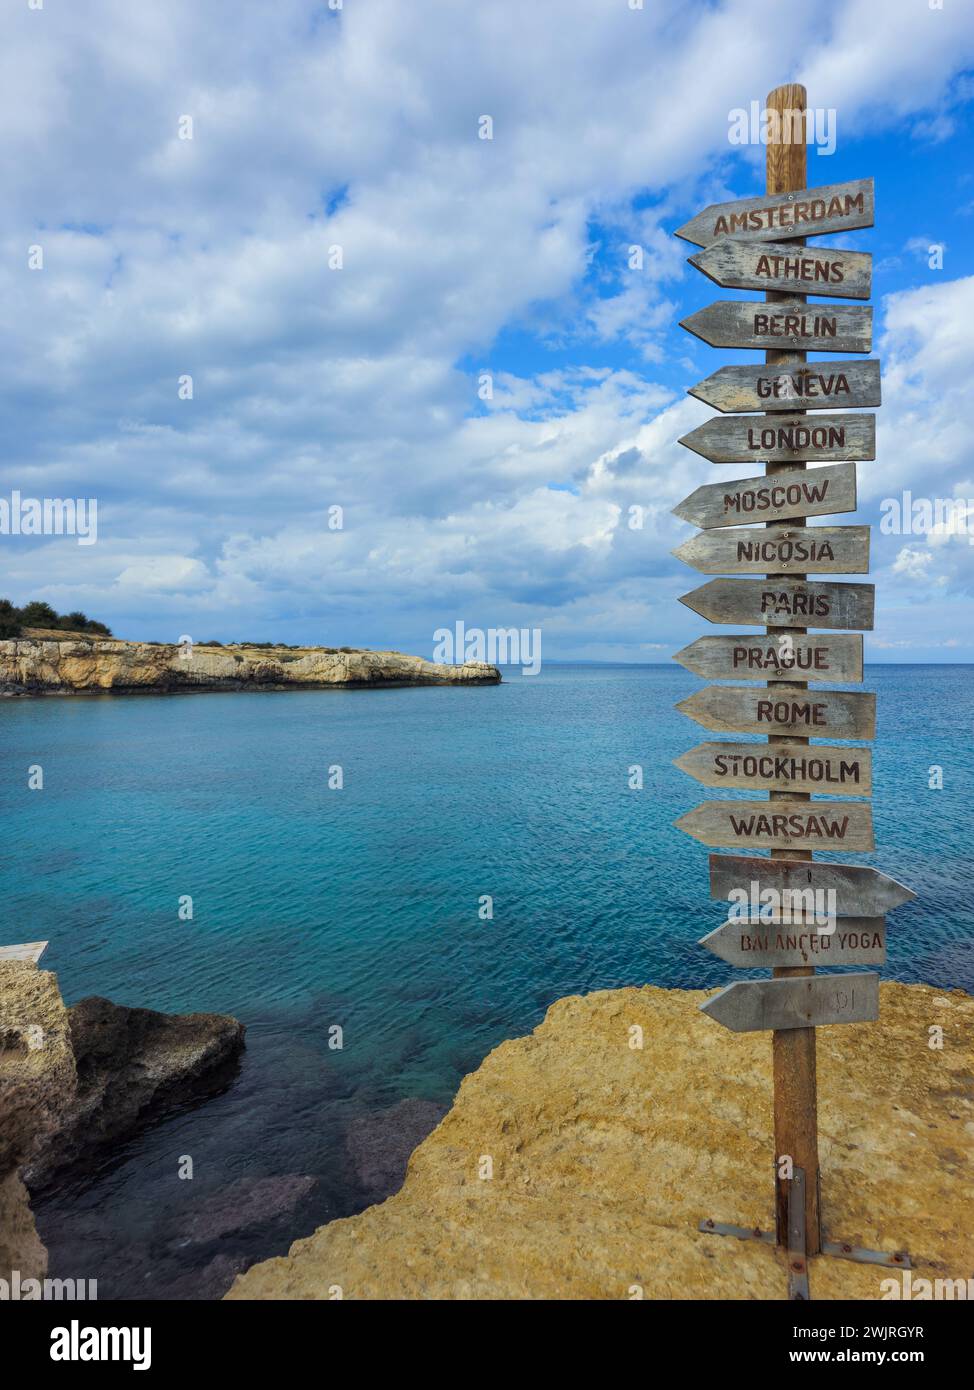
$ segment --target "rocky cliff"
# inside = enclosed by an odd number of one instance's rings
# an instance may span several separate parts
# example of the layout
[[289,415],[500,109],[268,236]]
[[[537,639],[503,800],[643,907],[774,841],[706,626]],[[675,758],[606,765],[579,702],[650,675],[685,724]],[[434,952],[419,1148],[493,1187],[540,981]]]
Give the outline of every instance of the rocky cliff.
[[[401,1192],[355,1217],[334,1221],[293,1246],[287,1256],[257,1264],[237,1279],[227,1297],[234,1299],[743,1299],[783,1299],[788,1285],[785,1259],[768,1245],[700,1234],[700,1218],[766,1228],[771,1224],[772,1141],[771,1044],[767,1034],[730,1034],[697,1011],[704,993],[644,987],[561,999],[532,1035],[503,1043],[462,1083],[451,1112],[413,1153]],[[818,1029],[819,1121],[824,1219],[829,1235],[873,1248],[911,1251],[916,1278],[969,1277],[974,1265],[974,1085],[974,999],[964,993],[891,983],[882,985],[879,1023]],[[811,1297],[878,1299],[890,1270],[822,1256],[810,1261]]]
[[202,690],[304,687],[497,683],[501,678],[496,666],[474,661],[459,665],[438,664],[398,652],[304,648],[194,645],[187,647],[80,636],[56,637],[36,633],[0,642],[0,694],[19,694]]

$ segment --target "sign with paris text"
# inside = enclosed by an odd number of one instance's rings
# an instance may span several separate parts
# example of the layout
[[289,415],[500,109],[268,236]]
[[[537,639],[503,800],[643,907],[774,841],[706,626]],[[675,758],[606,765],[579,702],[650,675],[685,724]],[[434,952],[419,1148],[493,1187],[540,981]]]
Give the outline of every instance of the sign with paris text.
[[829,527],[802,527],[770,526],[765,529],[704,530],[684,542],[671,553],[700,572],[708,574],[747,573],[827,573],[848,574],[869,572],[869,526]]
[[803,470],[789,471],[770,476],[765,475],[700,486],[672,510],[680,518],[705,529],[744,525],[749,523],[855,511],[857,506],[856,468],[853,462]]
[[815,245],[809,247],[755,241],[728,235],[688,257],[688,261],[721,287],[817,295],[838,298],[869,299],[871,291],[872,254]]
[[872,226],[874,221],[874,180],[870,178],[786,193],[768,194],[709,206],[677,230],[675,236],[704,248],[725,235],[754,240],[774,240],[784,237],[802,237],[844,232]]
[[755,624],[771,626],[871,630],[873,626],[874,588],[872,584],[851,584],[782,579],[748,579],[717,578],[680,597],[680,601],[710,621],[728,624]]
[[800,680],[812,683],[830,682],[849,683],[861,682],[863,678],[863,637],[859,634],[801,634],[788,632],[763,635],[704,635],[674,655],[674,659],[695,674],[709,680]]
[[690,394],[722,413],[809,411],[876,407],[881,404],[880,361],[835,360],[777,365],[728,365],[720,368],[688,390]]
[[733,967],[742,968],[778,968],[883,965],[886,960],[885,917],[871,918],[837,918],[823,925],[774,921],[768,922],[731,919],[699,940],[699,944]]
[[676,820],[675,826],[710,847],[809,850],[821,849],[846,852],[870,852],[875,848],[871,807],[864,802],[788,800],[752,801],[736,800],[713,800],[702,803]]
[[674,759],[676,766],[708,787],[740,790],[835,794],[864,796],[871,794],[872,756],[871,749],[782,740],[773,744],[718,742],[703,742]]
[[835,1024],[875,1021],[878,1017],[878,973],[830,975],[750,981],[735,981],[699,1006],[702,1012],[732,1031],[743,1032],[805,1028]]
[[777,417],[720,415],[713,417],[679,439],[680,443],[715,463],[758,462],[827,462],[847,460],[871,460],[876,457],[875,414],[851,413],[830,415]]
[[750,915],[757,916],[767,902],[789,905],[808,902],[813,906],[830,904],[833,912],[841,916],[880,917],[917,897],[913,891],[875,868],[817,861],[813,862],[783,859],[753,858],[739,855],[711,854],[709,858],[711,898],[739,905],[748,902]]
[[872,348],[872,308],[868,306],[812,304],[795,300],[770,303],[759,301],[717,301],[680,321],[682,327],[711,346],[750,349],[869,353]]

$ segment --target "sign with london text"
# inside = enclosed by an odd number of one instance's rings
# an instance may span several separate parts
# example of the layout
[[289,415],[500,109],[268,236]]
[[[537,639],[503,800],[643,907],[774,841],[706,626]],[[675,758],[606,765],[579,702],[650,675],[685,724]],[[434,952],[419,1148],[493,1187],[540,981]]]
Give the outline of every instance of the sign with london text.
[[794,300],[768,304],[760,301],[717,301],[680,321],[682,327],[711,346],[717,347],[780,350],[868,353],[872,350],[872,307],[858,305],[836,306]]
[[863,637],[858,634],[799,634],[788,633],[756,635],[702,636],[676,654],[673,658],[695,674],[709,680],[798,680],[815,683],[822,682],[856,683],[863,680]]
[[832,415],[779,417],[717,415],[678,439],[680,443],[715,463],[749,462],[759,460],[770,462],[829,462],[841,460],[870,460],[875,458],[875,415],[848,413]]
[[681,544],[672,554],[700,572],[708,574],[741,573],[868,573],[870,528],[866,526],[832,527],[796,527],[770,526],[765,529],[704,530]]
[[702,485],[673,509],[673,514],[690,523],[705,528],[737,526],[751,523],[855,511],[857,507],[857,494],[855,462],[804,470],[783,472],[769,477],[764,475],[720,483]]
[[727,235],[687,258],[689,262],[721,287],[818,295],[841,298],[868,299],[871,291],[872,258],[870,254],[816,246],[808,247],[753,241]]
[[680,596],[680,601],[710,621],[729,624],[738,623],[790,627],[873,629],[874,586],[870,584],[837,583],[782,579],[743,579],[721,578],[715,579],[685,595]]
[[729,800],[704,802],[676,820],[674,825],[709,847],[747,847],[755,849],[825,850],[847,852],[869,852],[875,849],[871,808],[868,804],[858,802],[790,800],[783,799],[774,801]]
[[709,206],[677,230],[675,236],[704,248],[725,235],[754,240],[774,240],[780,237],[802,237],[844,232],[872,226],[874,219],[874,181],[870,178],[844,183],[744,199]]
[[705,742],[681,754],[675,761],[676,766],[708,787],[741,790],[852,795],[870,795],[872,788],[872,753],[868,748],[832,746],[782,740],[773,744]]
[[847,739],[872,739],[875,735],[875,714],[876,698],[874,693],[825,690],[809,691],[785,686],[762,689],[751,686],[741,687],[721,685],[702,687],[677,704],[676,708],[706,728],[715,732],[761,733],[780,736],[789,734]]
[[806,1028],[836,1024],[875,1021],[878,1017],[878,973],[871,973],[734,982],[700,1005],[701,1011],[732,1031],[741,1032]]
[[730,365],[722,367],[689,389],[689,393],[722,413],[808,411],[877,407],[881,404],[880,365],[878,360],[858,361],[835,360],[777,366],[757,365]]
[[767,922],[731,919],[701,938],[698,944],[736,968],[779,968],[882,965],[886,960],[885,917],[872,918],[836,918],[821,925],[775,921]]

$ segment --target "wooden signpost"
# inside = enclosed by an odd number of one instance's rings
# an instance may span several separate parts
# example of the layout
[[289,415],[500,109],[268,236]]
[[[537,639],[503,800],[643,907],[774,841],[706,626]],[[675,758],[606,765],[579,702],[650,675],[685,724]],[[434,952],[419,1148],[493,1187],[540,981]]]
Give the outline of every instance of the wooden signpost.
[[762,416],[716,416],[680,438],[678,442],[716,463],[750,462],[757,459],[768,462],[828,462],[851,459],[870,460],[875,458],[875,415],[849,414],[820,415],[807,419],[804,415],[772,417],[770,421]]
[[[733,967],[772,969],[773,979],[736,981],[700,1005],[704,1013],[732,1031],[771,1031],[774,1086],[775,1225],[773,1234],[705,1219],[701,1231],[773,1241],[788,1254],[790,1295],[807,1298],[807,1257],[823,1253],[906,1268],[909,1256],[864,1250],[825,1239],[820,1216],[815,1027],[878,1018],[878,974],[815,975],[815,966],[875,966],[885,962],[886,913],[915,895],[875,869],[813,860],[814,851],[869,852],[875,848],[869,801],[873,786],[870,749],[810,741],[875,737],[875,695],[808,687],[823,682],[857,683],[863,679],[861,635],[811,630],[873,628],[874,586],[809,579],[809,574],[866,573],[869,555],[868,527],[806,526],[806,518],[856,510],[856,461],[875,458],[875,418],[860,414],[809,415],[805,412],[878,406],[881,398],[878,362],[807,361],[807,352],[869,353],[873,312],[866,306],[807,301],[807,296],[866,299],[871,288],[871,256],[839,247],[806,246],[804,238],[874,225],[872,179],[807,190],[804,132],[804,87],[788,85],[771,92],[766,106],[778,119],[767,149],[767,194],[706,208],[676,233],[702,249],[689,262],[721,286],[766,292],[764,300],[718,302],[689,315],[681,325],[711,346],[766,350],[765,365],[724,365],[690,390],[720,412],[680,441],[715,462],[763,461],[765,475],[699,487],[673,511],[702,530],[673,553],[713,579],[680,599],[711,622],[761,627],[761,634],[700,637],[675,658],[704,679],[766,681],[766,686],[713,686],[696,692],[677,706],[708,729],[731,733],[767,733],[767,742],[702,742],[676,763],[704,786],[734,790],[729,799],[706,801],[678,819],[675,825],[707,845],[739,852],[710,855],[711,895],[733,905],[730,917],[699,943]],[[742,799],[740,791],[767,792],[767,800]]]

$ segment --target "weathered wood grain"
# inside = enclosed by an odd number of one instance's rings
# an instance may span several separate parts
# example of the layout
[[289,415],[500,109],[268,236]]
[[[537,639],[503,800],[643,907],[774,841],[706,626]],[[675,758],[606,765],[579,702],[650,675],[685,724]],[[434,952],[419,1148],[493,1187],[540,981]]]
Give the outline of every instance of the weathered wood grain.
[[713,800],[702,803],[676,820],[674,825],[706,845],[714,847],[808,850],[825,849],[844,852],[869,852],[875,849],[871,808],[868,803],[847,801],[817,801],[779,799],[774,801]]
[[721,732],[758,733],[781,736],[836,737],[842,739],[871,739],[875,737],[876,698],[874,693],[824,690],[808,691],[785,686],[764,688],[720,685],[699,688],[675,707],[710,731]]
[[784,519],[855,511],[857,506],[856,466],[853,462],[779,473],[771,477],[760,475],[728,482],[702,485],[673,509],[673,514],[705,529],[749,524],[757,520],[768,522]]
[[723,413],[757,411],[786,412],[800,410],[818,411],[838,408],[847,409],[879,406],[881,402],[880,362],[876,359],[861,361],[840,359],[774,367],[763,364],[730,365],[722,367],[688,390],[690,394]]
[[783,193],[768,194],[708,206],[676,231],[675,235],[698,246],[708,246],[723,236],[732,235],[740,239],[768,241],[788,237],[802,237],[843,232],[874,225],[874,180],[869,178]]
[[0,946],[0,961],[20,961],[37,963],[48,946],[48,941],[41,941],[14,945]]
[[815,924],[741,921],[732,918],[699,940],[699,944],[732,966],[742,968],[822,967],[851,965],[866,966],[882,965],[886,960],[885,917],[868,918],[838,918],[819,930]]
[[854,683],[863,680],[863,637],[858,634],[825,634],[808,636],[790,633],[702,636],[673,656],[686,668],[705,679],[800,680],[808,682]]
[[807,417],[802,415],[777,417],[730,415],[716,415],[680,438],[678,442],[715,463],[758,462],[823,462],[876,459],[875,414],[850,412]]
[[688,257],[688,261],[720,287],[753,290],[769,290],[795,294],[867,300],[871,292],[872,254],[816,245],[804,247],[779,243],[755,241],[735,236],[726,236]]
[[832,975],[734,982],[700,1005],[700,1010],[732,1031],[741,1032],[806,1028],[842,1023],[874,1021],[878,1018],[878,973],[870,972],[858,974]]
[[882,916],[916,897],[915,892],[871,866],[854,866],[820,861],[812,862],[748,857],[739,855],[710,854],[709,859],[711,897],[731,903],[741,902],[743,895],[754,904],[753,911],[757,912],[761,905],[761,894],[768,890],[780,904],[799,901],[810,893],[826,900],[833,894],[833,910],[837,915],[867,917]]
[[713,529],[701,531],[672,551],[673,555],[704,574],[826,573],[835,574],[867,573],[869,569],[870,528],[866,526],[832,527],[788,527],[770,526],[765,529],[744,528],[728,530]]
[[760,743],[704,742],[685,752],[674,760],[676,766],[707,787],[759,791],[775,791],[866,796],[871,795],[872,755],[868,748],[834,746],[783,741],[769,745]]
[[872,630],[873,624],[875,586],[870,584],[850,584],[782,579],[768,580],[721,578],[712,580],[680,598],[681,602],[712,622],[731,624],[754,624],[778,627]]
[[872,347],[872,308],[868,306],[809,304],[799,300],[770,303],[755,301],[717,301],[695,312],[680,322],[680,326],[713,347],[810,351],[868,353]]

